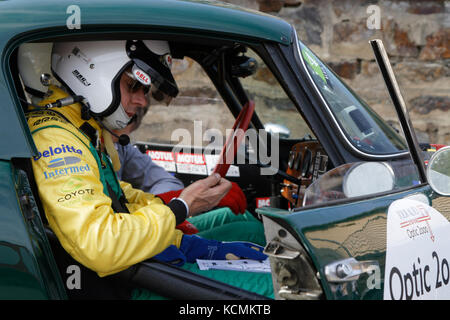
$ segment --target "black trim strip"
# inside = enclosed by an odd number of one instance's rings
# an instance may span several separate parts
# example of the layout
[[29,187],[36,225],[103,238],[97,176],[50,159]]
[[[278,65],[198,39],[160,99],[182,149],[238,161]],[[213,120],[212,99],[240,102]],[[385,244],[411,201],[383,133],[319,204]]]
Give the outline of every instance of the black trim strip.
[[395,107],[401,125],[410,150],[411,155],[417,166],[421,178],[421,182],[424,183],[427,181],[426,173],[422,156],[417,138],[414,132],[412,124],[406,107],[398,86],[395,76],[391,67],[382,43],[381,40],[371,40],[370,43],[387,88],[392,101]]

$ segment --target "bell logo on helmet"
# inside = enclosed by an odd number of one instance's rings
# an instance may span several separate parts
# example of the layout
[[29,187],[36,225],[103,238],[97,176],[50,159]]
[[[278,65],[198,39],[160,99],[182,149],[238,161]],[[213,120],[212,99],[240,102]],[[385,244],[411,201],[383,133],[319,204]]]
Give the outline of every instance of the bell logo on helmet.
[[146,74],[146,73],[141,70],[137,69],[136,69],[134,70],[133,71],[134,75],[137,80],[143,84],[147,86],[151,84],[151,80],[150,76]]
[[169,54],[165,54],[163,57],[164,64],[170,69],[171,69],[172,65],[172,56]]
[[86,86],[90,86],[91,84],[91,83],[87,81],[85,77],[77,70],[76,69],[72,71],[72,73],[82,84]]

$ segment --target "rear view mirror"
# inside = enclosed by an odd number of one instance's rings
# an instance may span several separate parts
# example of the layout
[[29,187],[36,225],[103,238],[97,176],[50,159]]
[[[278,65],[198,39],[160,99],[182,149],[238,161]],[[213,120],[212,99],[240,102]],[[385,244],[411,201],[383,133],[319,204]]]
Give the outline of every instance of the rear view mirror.
[[352,167],[346,174],[343,183],[343,190],[345,195],[349,198],[389,191],[393,189],[395,180],[394,173],[390,165],[384,162],[365,162]]
[[428,181],[433,190],[437,193],[441,195],[450,196],[450,146],[447,146],[440,149],[434,153],[429,162],[427,168],[427,175]]

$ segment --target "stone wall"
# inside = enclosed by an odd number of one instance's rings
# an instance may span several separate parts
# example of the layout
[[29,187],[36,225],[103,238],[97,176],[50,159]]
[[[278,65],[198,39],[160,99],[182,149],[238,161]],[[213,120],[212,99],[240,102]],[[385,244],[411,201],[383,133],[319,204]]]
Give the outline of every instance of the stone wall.
[[372,39],[382,39],[386,48],[414,126],[421,141],[450,144],[450,1],[431,0],[427,1],[341,0],[330,1],[322,0],[226,0],[228,2],[278,16],[294,25],[301,39],[341,76],[361,97],[382,114],[389,114],[388,120],[394,116],[391,104],[368,42]]

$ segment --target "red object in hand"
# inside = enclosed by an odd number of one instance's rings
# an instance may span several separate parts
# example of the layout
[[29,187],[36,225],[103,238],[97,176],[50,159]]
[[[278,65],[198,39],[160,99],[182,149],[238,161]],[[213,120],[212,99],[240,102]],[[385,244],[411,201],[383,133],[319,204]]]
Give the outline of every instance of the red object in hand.
[[199,232],[197,228],[191,223],[188,221],[186,220],[175,227],[180,230],[185,234],[190,235],[195,234]]
[[247,201],[245,196],[242,190],[237,183],[233,182],[230,183],[232,183],[232,187],[228,193],[221,199],[218,205],[218,207],[228,207],[232,210],[234,214],[244,214],[247,207]]
[[[220,207],[229,207],[233,213],[238,214],[243,214],[247,207],[247,201],[245,196],[241,188],[235,182],[231,182],[232,186],[230,190],[220,201],[217,206]],[[161,194],[155,195],[163,200],[166,204],[170,202],[170,200],[179,196],[183,190],[179,190],[175,191],[171,191]]]
[[217,173],[221,175],[221,177],[225,177],[231,164],[236,156],[238,148],[242,142],[244,134],[247,129],[249,125],[255,109],[255,104],[253,100],[249,100],[244,106],[237,117],[233,126],[230,134],[227,138],[225,143],[221,151],[218,162],[213,170],[213,173]]

